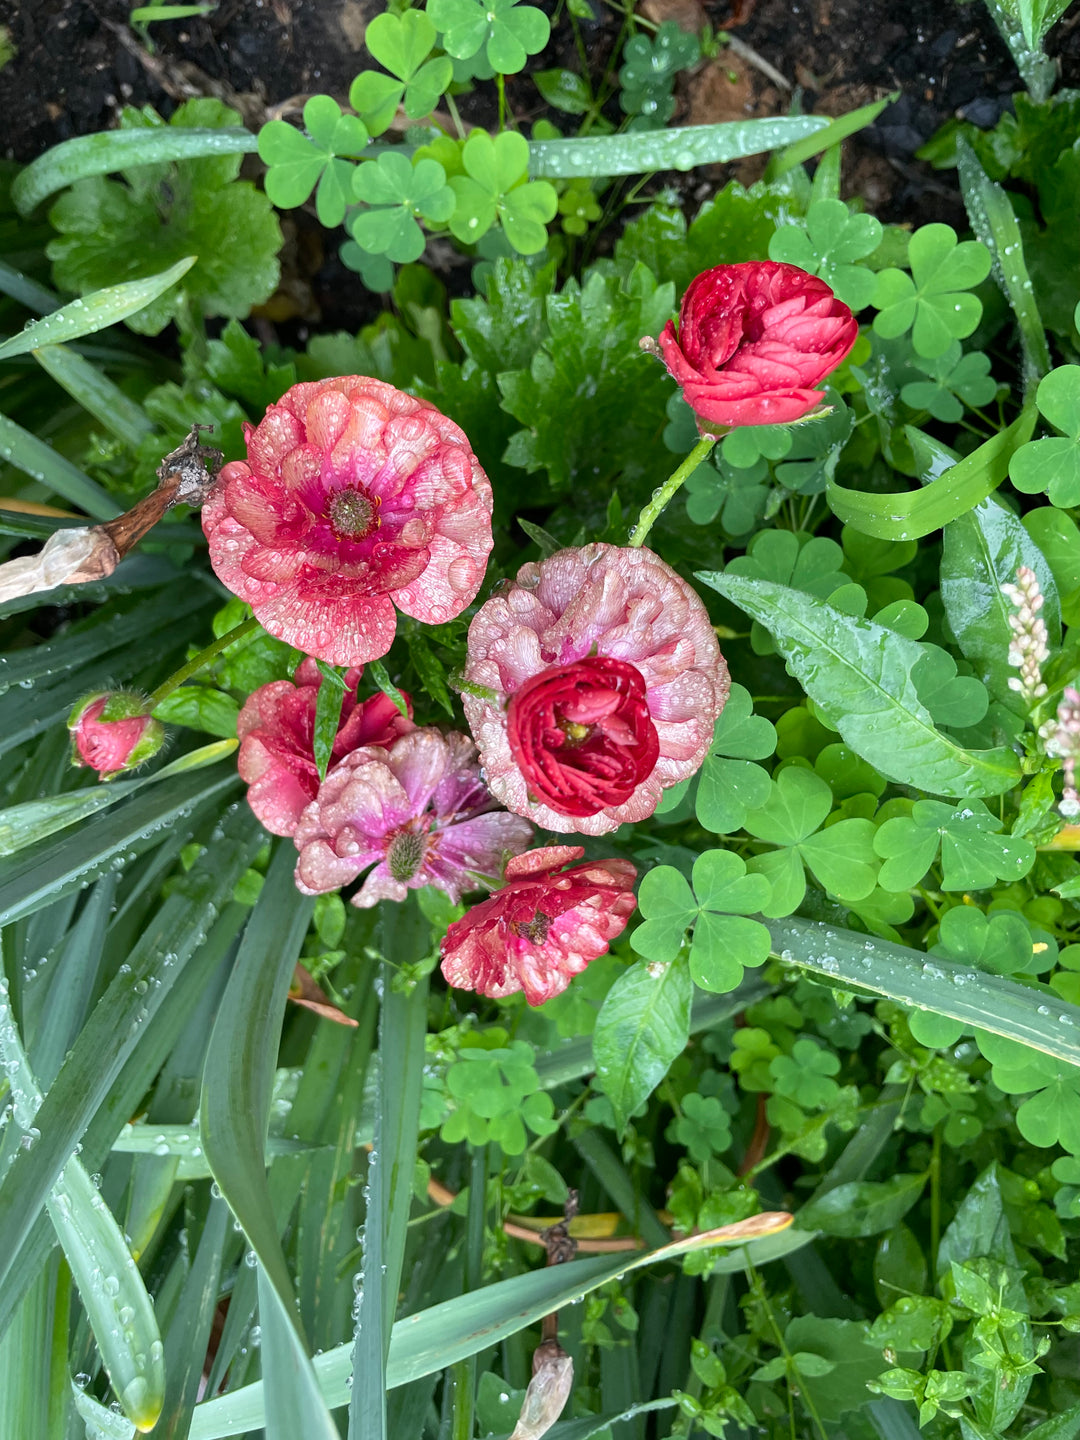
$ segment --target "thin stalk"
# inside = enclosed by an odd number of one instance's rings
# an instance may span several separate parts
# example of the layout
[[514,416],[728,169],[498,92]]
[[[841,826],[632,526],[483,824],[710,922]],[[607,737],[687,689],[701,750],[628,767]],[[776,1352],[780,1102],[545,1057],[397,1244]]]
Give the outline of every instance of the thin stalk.
[[259,622],[253,617],[249,617],[206,647],[159,685],[148,699],[151,710],[218,656],[221,652],[257,628]]
[[641,512],[636,526],[632,532],[628,543],[631,548],[641,547],[655,522],[688,477],[705,461],[716,442],[717,437],[710,435],[701,438],[681,465],[656,492]]
[[[482,1280],[484,1229],[486,1202],[487,1156],[486,1146],[476,1146],[471,1155],[469,1200],[466,1235],[464,1289],[466,1293],[479,1288]],[[473,1440],[475,1423],[476,1356],[472,1355],[453,1366],[454,1383],[451,1440]]]

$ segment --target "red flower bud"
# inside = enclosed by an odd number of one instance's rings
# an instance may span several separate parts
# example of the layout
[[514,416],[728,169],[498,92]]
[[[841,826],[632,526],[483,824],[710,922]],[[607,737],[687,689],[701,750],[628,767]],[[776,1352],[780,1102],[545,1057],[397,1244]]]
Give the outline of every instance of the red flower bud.
[[825,398],[815,387],[844,361],[858,337],[858,324],[849,308],[836,298],[827,283],[789,264],[766,261],[717,266],[695,277],[686,291],[681,305],[678,331],[669,321],[658,340],[668,371],[683,389],[683,397],[706,427],[733,427],[798,421]]
[[69,716],[68,726],[73,742],[73,764],[92,767],[106,779],[118,773],[136,768],[157,753],[164,740],[164,727],[149,714],[145,698],[133,692],[100,692],[78,702]]

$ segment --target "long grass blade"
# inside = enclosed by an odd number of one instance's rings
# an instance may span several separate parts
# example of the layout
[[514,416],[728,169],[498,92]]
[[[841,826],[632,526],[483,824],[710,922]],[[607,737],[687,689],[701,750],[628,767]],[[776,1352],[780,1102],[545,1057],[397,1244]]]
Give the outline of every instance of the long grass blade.
[[792,918],[768,922],[775,952],[784,963],[825,976],[842,988],[852,987],[882,995],[914,1009],[928,1010],[1007,1038],[1075,1066],[1080,1066],[1080,1007],[1065,1002],[1047,987],[1029,986],[883,940],[815,922]]
[[[163,1348],[151,1300],[119,1226],[77,1156],[69,1158],[47,1196],[46,1207],[69,1266],[108,1375],[125,1414],[139,1430],[152,1430],[160,1415],[164,1399]],[[12,1117],[25,1139],[34,1142],[41,1137],[36,1123],[43,1098],[28,1064],[8,1001],[6,981],[0,979],[0,1060],[11,1085]]]
[[95,520],[110,520],[121,513],[121,508],[104,489],[70,461],[51,448],[47,443],[23,428],[6,416],[0,414],[0,457],[48,488],[51,492],[83,510]]
[[132,450],[136,449],[143,438],[153,432],[154,426],[140,406],[106,375],[82,355],[64,345],[51,344],[34,350],[34,359],[79,404],[101,424]]
[[175,285],[197,260],[197,256],[186,256],[165,270],[155,275],[102,288],[70,302],[58,310],[29,322],[22,331],[0,343],[0,360],[27,353],[42,347],[64,343],[102,330],[125,319],[143,309],[160,295]]

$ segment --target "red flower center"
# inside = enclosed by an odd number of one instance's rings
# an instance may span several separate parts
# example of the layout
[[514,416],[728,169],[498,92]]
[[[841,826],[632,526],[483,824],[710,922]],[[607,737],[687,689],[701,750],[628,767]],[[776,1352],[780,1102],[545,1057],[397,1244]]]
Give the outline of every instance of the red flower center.
[[380,526],[378,497],[372,497],[359,487],[348,487],[335,492],[329,500],[328,511],[331,525],[338,538],[352,540],[361,540]]
[[585,817],[625,802],[654,769],[659,753],[659,738],[650,716],[643,676],[632,664],[609,657],[591,657],[566,665],[551,667],[526,681],[511,697],[508,712],[508,738],[513,755],[535,798],[560,814]]

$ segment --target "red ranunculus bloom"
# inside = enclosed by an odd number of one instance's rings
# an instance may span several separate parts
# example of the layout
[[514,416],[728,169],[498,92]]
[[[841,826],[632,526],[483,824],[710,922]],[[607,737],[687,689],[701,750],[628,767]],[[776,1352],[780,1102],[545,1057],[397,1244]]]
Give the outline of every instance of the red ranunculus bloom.
[[[246,700],[238,718],[238,770],[248,787],[248,801],[257,818],[273,835],[292,836],[306,806],[316,798],[319,782],[314,752],[314,726],[318,691],[323,679],[314,660],[307,658],[296,668],[294,682],[276,681],[260,687]],[[331,754],[331,768],[346,755],[363,746],[389,747],[398,736],[414,729],[411,718],[402,715],[393,702],[382,692],[360,702],[356,692],[362,671],[349,670],[338,730]],[[411,714],[411,700],[405,696]]]
[[164,726],[150,715],[145,698],[133,691],[102,692],[85,698],[75,705],[67,721],[73,744],[72,760],[76,766],[84,765],[94,769],[104,778],[136,768],[159,751],[164,739]]
[[350,376],[294,385],[247,435],[248,460],[227,464],[201,514],[215,574],[250,606],[266,630],[308,654],[341,665],[358,665],[386,654],[395,634],[396,610],[432,625],[455,618],[476,596],[492,545],[490,485],[461,429],[433,406],[373,378]]
[[813,410],[824,397],[816,388],[847,356],[858,337],[858,324],[849,308],[836,298],[827,283],[789,264],[767,261],[718,266],[695,277],[682,298],[678,330],[669,320],[658,340],[668,370],[681,387],[686,401],[707,428],[745,426],[791,422]]
[[469,628],[463,704],[489,787],[500,803],[547,829],[597,835],[652,815],[664,789],[692,775],[703,761],[729,690],[729,676],[704,604],[690,586],[651,550],[598,543],[566,550],[520,568],[516,580],[481,606]]
[[450,985],[499,999],[523,989],[528,1004],[537,1005],[564,991],[572,978],[608,949],[611,940],[621,933],[636,905],[633,889],[637,871],[629,861],[613,858],[560,868],[584,856],[581,846],[554,846],[532,850],[507,862],[503,887],[449,926],[441,947],[443,975]]

